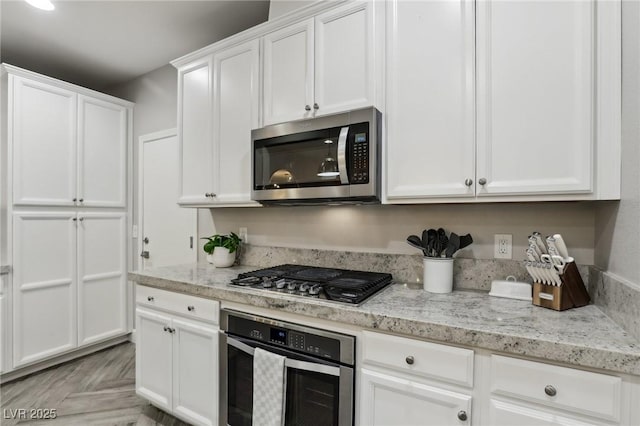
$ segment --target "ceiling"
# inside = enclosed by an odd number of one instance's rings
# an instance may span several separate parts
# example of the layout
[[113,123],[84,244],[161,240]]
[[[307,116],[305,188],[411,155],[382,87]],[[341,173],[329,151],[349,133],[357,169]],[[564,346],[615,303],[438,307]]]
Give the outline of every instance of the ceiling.
[[269,12],[269,0],[255,0],[147,1],[51,0],[57,8],[51,12],[39,10],[20,0],[0,0],[0,60],[4,62],[97,90],[123,83],[167,64],[174,59],[267,20]]

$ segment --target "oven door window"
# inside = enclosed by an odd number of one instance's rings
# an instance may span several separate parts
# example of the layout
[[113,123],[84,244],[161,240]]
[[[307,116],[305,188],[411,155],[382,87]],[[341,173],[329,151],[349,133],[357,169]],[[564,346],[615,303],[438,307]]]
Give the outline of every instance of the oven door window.
[[228,338],[227,352],[228,360],[228,400],[228,424],[232,426],[252,426],[253,380],[253,356],[245,350],[249,347],[260,347],[271,352],[286,356],[293,366],[287,366],[286,379],[285,425],[291,426],[314,425],[339,425],[340,381],[353,379],[322,372],[323,368],[338,368],[332,363],[327,363],[310,357],[247,341],[243,338],[238,346],[238,340]]

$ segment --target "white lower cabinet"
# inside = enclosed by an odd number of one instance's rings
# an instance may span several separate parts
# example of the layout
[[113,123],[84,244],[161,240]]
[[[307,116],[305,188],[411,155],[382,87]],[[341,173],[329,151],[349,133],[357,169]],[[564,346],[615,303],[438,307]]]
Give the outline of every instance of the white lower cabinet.
[[590,423],[586,423],[573,418],[567,417],[550,412],[546,412],[536,407],[528,407],[493,399],[491,398],[489,412],[489,424],[496,426],[560,426],[594,426],[599,424],[598,422]]
[[[218,374],[219,334],[217,311],[220,305],[214,301],[137,286],[136,331],[137,335],[136,354],[136,392],[158,407],[192,424],[209,426],[218,424],[219,387]],[[211,307],[215,308],[217,314],[211,315]]]
[[364,331],[362,338],[362,367],[360,371],[359,394],[359,424],[363,426],[464,425],[471,424],[473,369],[474,351],[442,345],[401,337]]
[[385,373],[361,369],[361,389],[360,424],[373,426],[394,425],[402,426],[419,425],[432,425],[437,426],[470,424],[469,415],[471,408],[471,396],[443,389],[425,384],[417,380],[412,380]]

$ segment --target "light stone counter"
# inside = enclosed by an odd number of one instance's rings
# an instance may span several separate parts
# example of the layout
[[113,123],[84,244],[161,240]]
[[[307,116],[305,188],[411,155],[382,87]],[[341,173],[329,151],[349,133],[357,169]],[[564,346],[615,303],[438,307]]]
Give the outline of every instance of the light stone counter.
[[228,284],[238,273],[258,269],[246,266],[222,269],[203,264],[188,264],[129,273],[129,279],[143,285],[204,297],[256,306],[374,329],[430,339],[446,343],[465,345],[581,366],[640,375],[640,343],[627,333],[594,305],[560,312],[534,306],[528,302],[490,297],[487,293],[474,291],[456,291],[445,295],[432,294],[400,284],[391,285],[375,295],[358,307],[256,290],[239,289]]

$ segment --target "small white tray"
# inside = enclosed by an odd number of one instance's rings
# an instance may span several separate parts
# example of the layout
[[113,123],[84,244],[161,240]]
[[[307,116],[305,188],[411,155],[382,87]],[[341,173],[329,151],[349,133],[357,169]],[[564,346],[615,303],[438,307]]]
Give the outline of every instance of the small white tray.
[[523,282],[517,282],[514,276],[508,276],[506,280],[493,280],[491,287],[490,296],[515,299],[519,300],[532,301],[532,288],[531,284]]

